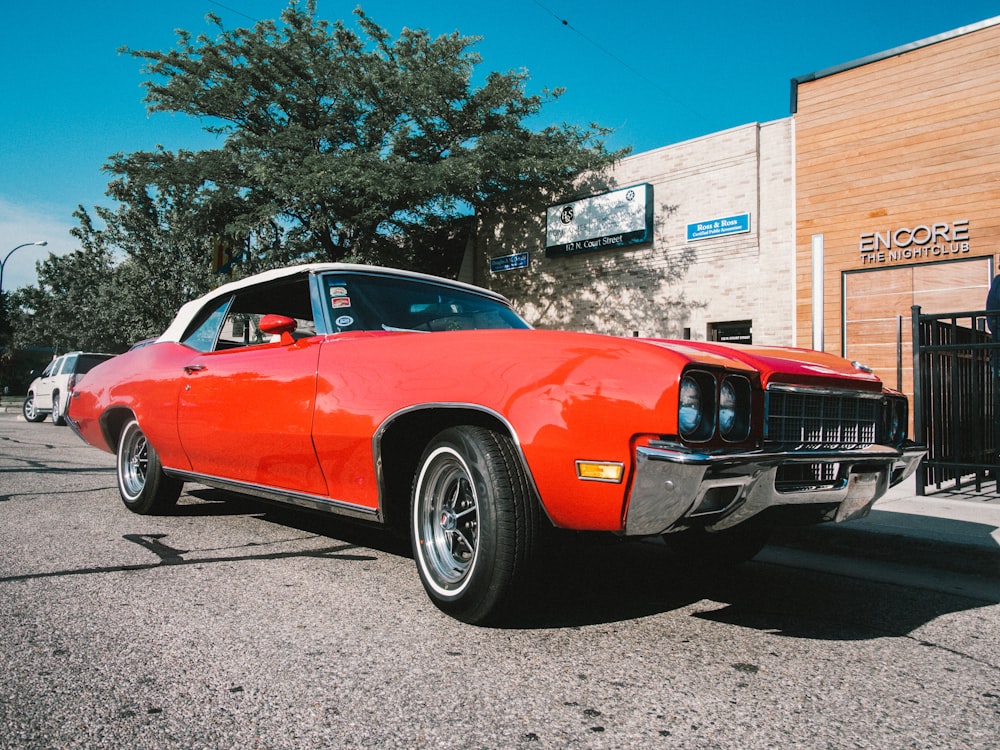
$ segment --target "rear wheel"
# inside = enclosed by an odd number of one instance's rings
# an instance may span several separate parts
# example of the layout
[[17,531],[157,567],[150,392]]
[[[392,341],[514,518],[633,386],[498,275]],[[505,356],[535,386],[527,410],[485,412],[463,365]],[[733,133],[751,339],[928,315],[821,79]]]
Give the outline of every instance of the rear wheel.
[[501,618],[526,579],[538,537],[538,509],[523,467],[510,436],[486,428],[465,426],[446,429],[433,439],[422,456],[413,485],[411,509],[411,537],[420,578],[430,598],[440,609],[462,621],[482,624]]
[[24,401],[22,407],[22,412],[26,421],[31,422],[39,422],[45,419],[45,413],[39,413],[35,405],[35,398],[33,393],[29,392]]
[[117,477],[120,494],[125,506],[137,514],[160,514],[168,512],[176,503],[182,488],[182,482],[167,476],[163,471],[156,451],[148,442],[137,421],[133,420],[127,424],[120,436],[117,453]]
[[53,424],[57,426],[65,425],[65,419],[61,409],[60,396],[58,392],[54,392],[52,398],[52,406],[51,419]]

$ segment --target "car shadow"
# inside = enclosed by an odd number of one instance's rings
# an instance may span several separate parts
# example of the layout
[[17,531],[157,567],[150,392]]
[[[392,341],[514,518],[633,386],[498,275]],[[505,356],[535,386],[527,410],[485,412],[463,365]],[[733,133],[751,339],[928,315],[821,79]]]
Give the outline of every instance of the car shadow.
[[379,525],[298,507],[265,501],[248,495],[206,487],[186,489],[185,495],[195,498],[197,502],[186,502],[184,496],[175,508],[174,515],[197,517],[237,515],[246,515],[306,533],[313,534],[402,557],[412,557],[409,540]]
[[[580,538],[544,556],[539,573],[529,587],[525,600],[504,627],[522,629],[584,626],[654,616],[661,613],[689,609],[693,617],[791,637],[826,640],[863,640],[909,634],[943,615],[1000,603],[1000,584],[996,595],[988,600],[758,560],[714,571],[695,568],[660,545],[639,541],[599,541]],[[935,571],[935,577],[948,576],[948,571]]]
[[[939,617],[1000,602],[1000,593],[991,601],[755,560],[718,571],[698,569],[678,558],[662,544],[622,539],[606,535],[555,532],[545,535],[545,544],[530,578],[513,607],[495,627],[514,630],[570,628],[629,621],[687,609],[692,617],[798,638],[826,640],[861,640],[907,635]],[[262,520],[376,552],[413,560],[409,540],[380,526],[264,501],[230,492],[208,489],[189,491],[199,502],[190,507],[178,506],[180,512],[192,515],[252,515]],[[799,547],[808,549],[810,536],[806,534]]]

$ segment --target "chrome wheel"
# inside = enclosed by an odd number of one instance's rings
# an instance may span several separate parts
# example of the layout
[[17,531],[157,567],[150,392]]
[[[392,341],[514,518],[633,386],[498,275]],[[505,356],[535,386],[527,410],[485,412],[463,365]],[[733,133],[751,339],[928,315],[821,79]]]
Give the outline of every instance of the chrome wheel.
[[134,500],[138,498],[145,486],[148,468],[148,444],[144,434],[138,429],[136,424],[136,429],[126,430],[119,448],[119,476],[122,493],[128,500]]
[[428,456],[418,477],[414,511],[414,522],[416,535],[420,545],[420,560],[426,571],[430,585],[444,595],[454,595],[466,584],[469,571],[475,564],[479,542],[479,502],[470,477],[470,473],[462,457],[452,447],[439,447]]
[[425,590],[436,606],[462,621],[479,624],[500,620],[512,611],[518,593],[527,582],[537,540],[539,518],[538,507],[515,445],[509,434],[479,426],[457,426],[443,430],[429,443],[418,464],[411,499],[411,539],[418,571]]
[[120,436],[117,453],[117,476],[120,495],[126,507],[139,514],[166,513],[175,505],[183,485],[181,481],[166,475],[155,450],[149,442],[136,420],[127,423]]

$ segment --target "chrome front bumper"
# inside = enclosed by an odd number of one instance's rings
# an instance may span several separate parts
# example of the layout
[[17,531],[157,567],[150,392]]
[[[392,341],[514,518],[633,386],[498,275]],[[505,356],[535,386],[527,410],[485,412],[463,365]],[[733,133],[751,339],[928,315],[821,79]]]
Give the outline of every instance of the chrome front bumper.
[[[639,447],[636,453],[634,478],[625,519],[625,534],[630,535],[656,535],[697,522],[713,531],[737,526],[770,507],[794,505],[836,505],[835,522],[867,516],[874,502],[892,487],[911,475],[927,451],[915,445],[900,450],[876,444],[863,449],[845,451],[751,452],[736,454],[713,454],[688,451],[680,446]],[[793,464],[836,465],[836,481],[781,490],[776,484],[779,468]]]

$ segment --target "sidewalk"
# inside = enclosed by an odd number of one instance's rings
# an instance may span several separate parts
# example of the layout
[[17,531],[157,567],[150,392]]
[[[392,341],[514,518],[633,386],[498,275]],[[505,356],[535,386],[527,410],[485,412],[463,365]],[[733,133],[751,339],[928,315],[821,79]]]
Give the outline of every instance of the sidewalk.
[[986,485],[986,491],[977,493],[971,487],[953,491],[944,490],[921,496],[917,495],[915,481],[912,477],[890,490],[878,501],[867,518],[843,524],[859,531],[909,537],[958,545],[978,547],[1000,553],[1000,497],[993,482]]
[[24,399],[24,396],[0,396],[0,414],[20,414],[21,412]]
[[845,522],[776,530],[769,547],[756,558],[781,563],[788,551],[795,551],[796,566],[811,558],[817,570],[835,571],[854,561],[865,560],[875,563],[887,581],[922,587],[926,583],[906,570],[921,569],[938,577],[939,585],[958,594],[971,595],[992,601],[1000,601],[1000,498],[993,483],[988,486],[989,492],[976,493],[972,490],[941,491],[923,496],[916,495],[916,481],[912,478],[891,489],[876,504],[867,518]]

